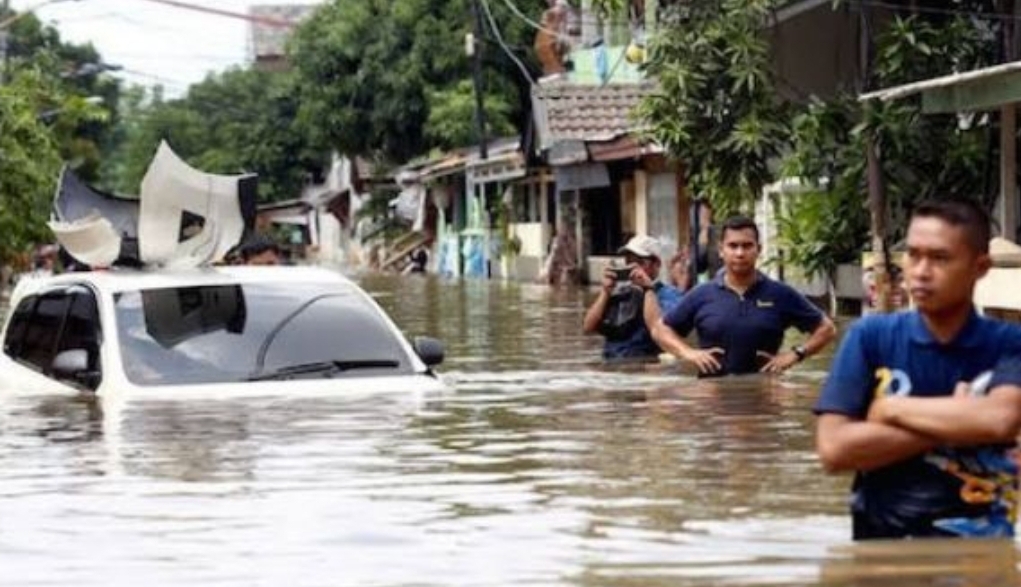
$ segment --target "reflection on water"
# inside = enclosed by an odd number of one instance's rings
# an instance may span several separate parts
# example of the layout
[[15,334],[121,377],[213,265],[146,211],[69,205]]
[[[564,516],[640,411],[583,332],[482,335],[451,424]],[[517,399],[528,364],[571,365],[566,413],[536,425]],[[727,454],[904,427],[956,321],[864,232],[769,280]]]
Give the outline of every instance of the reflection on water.
[[620,585],[1017,585],[1017,552],[1013,542],[909,542],[852,545],[845,506],[848,478],[824,476],[813,458],[810,408],[826,364],[825,357],[782,379],[736,378],[713,382],[697,381],[674,365],[600,367],[598,339],[579,334],[587,292],[510,284],[374,278],[364,282],[409,334],[432,334],[448,342],[448,359],[442,371],[451,391],[433,396],[233,399],[131,401],[118,413],[102,413],[95,403],[17,394],[0,397],[0,584],[25,585]]

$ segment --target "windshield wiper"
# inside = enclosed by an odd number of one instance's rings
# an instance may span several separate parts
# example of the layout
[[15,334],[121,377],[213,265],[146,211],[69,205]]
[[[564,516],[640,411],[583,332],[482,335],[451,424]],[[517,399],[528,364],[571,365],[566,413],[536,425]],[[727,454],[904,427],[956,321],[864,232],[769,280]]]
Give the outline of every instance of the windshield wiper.
[[276,379],[284,379],[294,376],[319,373],[332,375],[344,371],[359,369],[386,368],[395,368],[399,366],[399,362],[391,359],[365,359],[361,360],[338,360],[313,362],[287,366],[267,372],[254,374],[248,377],[249,381]]

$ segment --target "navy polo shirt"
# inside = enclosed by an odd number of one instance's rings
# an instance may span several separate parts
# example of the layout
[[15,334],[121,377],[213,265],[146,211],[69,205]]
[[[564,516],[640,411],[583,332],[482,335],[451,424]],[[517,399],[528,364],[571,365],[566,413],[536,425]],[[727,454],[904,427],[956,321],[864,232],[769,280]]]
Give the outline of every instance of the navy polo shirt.
[[756,354],[761,351],[775,356],[782,344],[785,330],[793,326],[804,332],[815,330],[823,320],[823,313],[793,288],[759,273],[754,284],[742,295],[727,287],[722,272],[711,281],[698,286],[688,293],[674,309],[664,315],[663,321],[682,336],[687,336],[693,328],[697,333],[700,348],[722,347],[726,352],[720,359],[722,369],[717,375],[752,373],[759,371],[765,361]]
[[[874,397],[881,394],[920,396],[949,396],[958,382],[971,381],[984,372],[993,370],[993,385],[1001,383],[1021,384],[1021,372],[1016,359],[1021,356],[1021,327],[980,317],[974,311],[960,333],[946,345],[933,338],[919,313],[913,311],[864,317],[851,327],[841,343],[814,411],[818,413],[839,413],[857,420],[865,419]],[[1017,467],[1006,451],[1014,446],[946,447],[878,469],[856,474],[851,504],[856,539],[920,536],[1012,536]],[[981,503],[967,503],[962,499],[962,473],[995,481],[997,490]]]

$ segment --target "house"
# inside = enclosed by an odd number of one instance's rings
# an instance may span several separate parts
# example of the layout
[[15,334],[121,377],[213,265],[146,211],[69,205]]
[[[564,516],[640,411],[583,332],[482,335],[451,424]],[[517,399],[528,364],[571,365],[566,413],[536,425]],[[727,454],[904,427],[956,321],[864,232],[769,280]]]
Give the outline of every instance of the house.
[[335,154],[321,182],[306,184],[298,198],[258,205],[256,225],[257,230],[264,231],[275,228],[277,232],[283,231],[287,236],[287,242],[282,243],[294,253],[309,260],[329,264],[358,264],[361,252],[359,240],[355,238],[356,218],[358,210],[367,197],[368,182],[372,172],[372,166],[364,160],[358,159],[352,160]]

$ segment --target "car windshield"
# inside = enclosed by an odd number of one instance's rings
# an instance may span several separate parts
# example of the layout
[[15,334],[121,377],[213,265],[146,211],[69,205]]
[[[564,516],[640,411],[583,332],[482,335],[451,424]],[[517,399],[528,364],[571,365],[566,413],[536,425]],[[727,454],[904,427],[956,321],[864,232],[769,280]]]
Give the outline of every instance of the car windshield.
[[333,285],[285,283],[182,287],[123,292],[115,296],[116,322],[125,374],[136,385],[168,385],[318,377],[372,376],[412,374],[412,364],[398,336],[374,306],[359,295]]

